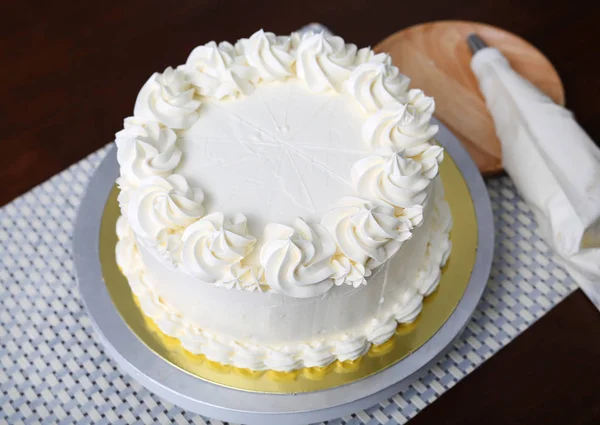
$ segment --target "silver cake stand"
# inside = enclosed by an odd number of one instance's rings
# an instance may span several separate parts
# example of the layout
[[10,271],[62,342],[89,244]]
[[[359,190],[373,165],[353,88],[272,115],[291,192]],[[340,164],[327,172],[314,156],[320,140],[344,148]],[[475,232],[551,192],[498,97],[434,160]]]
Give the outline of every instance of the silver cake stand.
[[93,176],[79,210],[74,233],[74,258],[80,292],[97,335],[109,355],[131,376],[148,389],[163,398],[192,412],[226,421],[250,424],[272,425],[285,423],[289,425],[312,423],[339,417],[367,408],[403,390],[413,381],[425,373],[441,354],[447,350],[465,327],[473,313],[486,285],[492,261],[494,241],[492,210],[486,187],[477,168],[456,137],[443,124],[436,122],[440,127],[438,140],[455,161],[467,184],[474,204],[478,229],[476,261],[466,291],[453,313],[435,335],[413,353],[392,366],[364,379],[342,386],[321,391],[295,394],[275,394],[247,392],[224,387],[202,380],[174,366],[157,355],[138,339],[123,320],[113,304],[103,280],[99,255],[100,225],[105,204],[119,172],[116,157],[116,148],[111,149]]

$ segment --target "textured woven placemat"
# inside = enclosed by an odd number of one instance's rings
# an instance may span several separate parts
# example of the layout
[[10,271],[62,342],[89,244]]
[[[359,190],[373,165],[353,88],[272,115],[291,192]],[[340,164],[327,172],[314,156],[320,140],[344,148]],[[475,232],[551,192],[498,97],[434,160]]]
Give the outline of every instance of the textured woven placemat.
[[[45,423],[166,424],[175,423],[218,424],[222,423],[184,411],[152,394],[118,369],[97,341],[78,295],[71,252],[72,233],[77,209],[89,179],[106,152],[105,147],[2,208],[0,216],[0,423]],[[366,410],[329,422],[333,424],[403,424],[504,346],[574,290],[576,284],[551,258],[547,247],[536,234],[532,215],[528,207],[518,196],[510,179],[502,177],[487,181],[495,217],[497,246],[490,281],[475,315],[455,347],[423,377],[405,391]]]

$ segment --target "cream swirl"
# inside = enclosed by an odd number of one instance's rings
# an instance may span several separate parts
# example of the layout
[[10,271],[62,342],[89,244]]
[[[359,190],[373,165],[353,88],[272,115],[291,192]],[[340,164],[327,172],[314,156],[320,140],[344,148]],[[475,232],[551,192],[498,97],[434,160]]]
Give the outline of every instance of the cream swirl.
[[395,318],[398,323],[411,323],[415,321],[420,313],[423,307],[423,296],[417,294],[408,300],[408,302],[401,306],[396,306],[395,311]]
[[335,271],[335,273],[333,277],[334,283],[337,286],[344,284],[350,285],[356,288],[362,285],[367,285],[366,277],[370,276],[372,272],[363,265],[352,260],[343,254],[337,254],[332,260],[332,265]]
[[407,99],[409,104],[413,106],[421,115],[423,120],[429,121],[433,115],[435,108],[435,102],[433,97],[426,96],[422,90],[418,89],[411,89],[408,93]]
[[358,102],[366,112],[375,112],[381,109],[399,105],[406,100],[408,87],[410,84],[410,79],[399,72],[398,68],[392,65],[389,56],[380,54],[372,57],[368,62],[360,64],[353,70],[345,84],[347,90]]
[[409,104],[380,110],[367,119],[363,127],[363,137],[371,146],[375,151],[380,152],[400,151],[404,150],[405,156],[412,157],[420,154],[426,150],[431,145],[429,142],[437,132],[438,128],[437,126],[429,124],[429,114],[422,115],[417,108]]
[[370,345],[364,336],[345,335],[338,341],[337,341],[334,347],[333,353],[341,362],[354,360],[369,352]]
[[215,212],[207,215],[186,228],[183,234],[182,262],[186,270],[206,283],[214,283],[226,277],[232,266],[240,261],[251,252],[255,245],[256,239],[248,233],[246,217],[242,214],[238,214],[231,219],[227,219],[222,213]]
[[264,361],[263,361],[266,349],[257,345],[245,344],[234,344],[234,352],[231,358],[231,364],[239,365],[237,367],[248,369],[265,369]]
[[156,239],[156,249],[159,255],[169,263],[176,267],[181,262],[182,240],[182,228],[180,227],[176,229],[170,228],[165,228],[158,232]]
[[372,319],[370,323],[367,328],[367,340],[375,345],[379,345],[390,339],[395,332],[398,324],[393,315],[384,320],[376,318]]
[[130,226],[125,217],[121,215],[117,220],[116,225],[116,232],[118,239],[115,250],[117,264],[121,271],[127,275],[135,274],[139,269],[139,264],[137,250],[133,233]]
[[128,184],[137,187],[143,179],[153,176],[167,176],[175,169],[181,160],[182,152],[176,145],[177,136],[173,130],[154,121],[148,121],[132,117],[125,119],[124,129],[116,133],[117,157],[120,167],[121,178],[126,179]]
[[292,345],[288,346],[285,345],[281,347],[271,347],[267,348],[264,358],[264,363],[267,369],[271,369],[277,371],[287,371],[301,368],[303,364],[300,358],[300,351],[301,347]]
[[417,275],[417,288],[419,293],[424,296],[428,296],[438,287],[441,276],[441,272],[440,267],[444,267],[448,260],[452,245],[449,235],[452,225],[452,217],[448,203],[444,199],[443,186],[437,185],[435,195],[435,202],[431,218],[431,226],[429,229],[429,239],[425,253],[426,261],[424,265]]
[[[452,246],[452,243],[449,236],[453,223],[449,204],[443,198],[443,191],[442,194],[438,194],[438,198],[433,213],[433,221],[434,223],[432,227],[433,236],[431,238],[430,246],[435,247],[434,258],[442,267],[446,265]],[[436,228],[438,231],[434,232]]]
[[406,222],[411,229],[418,226],[422,223],[423,219],[423,210],[424,210],[422,205],[416,205],[409,208],[404,208],[401,213],[400,218]]
[[222,287],[229,289],[233,289],[249,291],[251,292],[256,291],[262,292],[264,290],[261,286],[261,278],[263,271],[261,267],[253,266],[245,266],[238,262],[238,263],[233,264],[225,275],[216,285]]
[[354,65],[358,66],[365,63],[370,62],[382,63],[386,65],[392,65],[392,61],[390,55],[386,53],[375,53],[370,47],[366,47],[358,50],[355,58]]
[[426,267],[420,270],[417,274],[417,289],[419,293],[423,296],[428,296],[435,291],[439,284],[441,278],[441,274],[440,263],[436,263],[430,262]]
[[438,221],[440,230],[446,233],[449,233],[451,229],[453,224],[451,211],[448,203],[444,197],[444,192],[441,184],[438,184],[437,189],[436,198],[437,198],[434,210],[434,216]]
[[191,188],[183,176],[176,174],[165,177],[154,176],[143,180],[138,188],[133,191],[128,203],[128,219],[136,234],[155,242],[164,237],[164,230],[181,228],[189,225],[202,215],[204,210],[202,205],[203,195],[201,190]]
[[439,166],[443,160],[444,156],[444,151],[441,146],[435,145],[430,143],[430,144],[423,152],[413,158],[417,161],[422,165],[423,169],[423,173],[427,178],[432,179],[438,174],[439,170]]
[[130,185],[128,180],[121,177],[116,179],[116,183],[119,188],[119,193],[117,197],[117,201],[122,214],[126,215],[128,210],[129,200],[134,188]]
[[422,166],[418,163],[409,158],[405,158],[400,154],[393,154],[386,156],[371,156],[360,160],[355,163],[351,170],[352,181],[357,194],[363,197],[384,202],[395,207],[406,208],[422,204],[427,196],[426,188],[429,186],[430,180],[422,175]]
[[289,38],[290,48],[290,54],[292,54],[295,58],[296,56],[297,50],[301,42],[305,39],[314,36],[314,32],[312,31],[309,31],[301,33],[297,32],[292,32],[288,38]]
[[338,206],[325,214],[320,222],[334,237],[341,252],[354,262],[365,265],[370,259],[375,266],[390,258],[399,248],[402,241],[410,237],[410,232],[400,232],[399,228],[402,224],[401,220],[394,216],[394,208],[386,205],[377,205],[363,199],[351,197],[344,197],[338,202]]
[[[443,160],[444,156],[443,148],[430,142],[419,147],[420,153],[417,155],[410,155],[423,166],[423,174],[427,177],[431,179],[436,176],[439,170],[439,166]],[[421,90],[415,89],[411,89],[408,95],[408,101],[418,112],[421,116],[422,121],[429,121],[434,113],[435,107],[434,99],[425,95]],[[437,126],[432,126],[428,129],[434,128],[437,133]]]
[[335,253],[336,249],[334,240],[320,224],[308,224],[298,217],[294,222],[292,227],[273,223],[266,226],[264,234],[265,242],[260,252],[260,261],[265,270],[264,274],[267,284],[273,289],[295,298],[303,298],[317,296],[326,292],[333,286],[333,282],[330,278],[335,272],[331,264],[331,258]]
[[441,271],[440,267],[444,267],[451,251],[451,243],[448,232],[444,232],[436,233],[432,232],[428,243],[427,254],[429,260],[423,268],[417,273],[417,289],[422,296],[428,296],[436,290],[439,284],[441,277]]
[[303,363],[304,367],[321,367],[326,366],[335,361],[336,357],[333,355],[331,346],[328,342],[320,340],[322,341],[313,341],[305,346],[303,350],[302,349]]
[[290,53],[292,41],[290,37],[278,37],[272,33],[261,30],[252,35],[249,39],[244,39],[240,40],[239,45],[249,65],[257,69],[263,81],[281,81],[293,75],[292,67],[295,62],[295,57]]
[[145,83],[138,95],[134,109],[134,115],[148,120],[155,120],[173,129],[182,129],[187,128],[198,119],[198,109],[201,103],[195,97],[195,91],[188,81],[184,72],[168,67],[162,74],[156,73]]
[[200,95],[221,99],[227,97],[235,97],[239,94],[249,95],[254,91],[254,85],[258,79],[258,72],[247,64],[245,58],[240,55],[240,48],[236,48],[228,42],[223,42],[217,45],[213,40],[205,45],[196,47],[189,56],[184,66],[189,76],[191,82],[197,89]]
[[305,81],[309,89],[315,92],[321,92],[329,90],[341,91],[342,83],[347,80],[354,66],[354,61],[357,51],[357,47],[353,44],[346,44],[342,38],[335,36],[327,36],[323,33],[319,33],[302,39],[297,49],[297,54],[296,71],[299,78]]

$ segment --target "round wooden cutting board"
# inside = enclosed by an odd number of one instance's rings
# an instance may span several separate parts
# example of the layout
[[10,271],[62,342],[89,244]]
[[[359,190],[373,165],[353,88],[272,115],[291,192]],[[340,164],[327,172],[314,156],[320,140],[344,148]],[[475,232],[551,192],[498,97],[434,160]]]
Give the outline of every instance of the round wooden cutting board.
[[496,136],[492,118],[487,110],[476,79],[470,68],[471,53],[465,38],[472,33],[478,34],[489,46],[498,48],[509,60],[513,68],[559,104],[564,104],[564,90],[558,74],[547,58],[531,44],[516,35],[495,27],[479,23],[460,21],[441,21],[414,26],[393,34],[375,46],[375,51],[384,51],[390,53],[396,66],[412,79],[412,86],[421,89],[436,100],[436,116],[449,127],[463,143],[483,174],[491,175],[502,171],[501,148],[500,143]]

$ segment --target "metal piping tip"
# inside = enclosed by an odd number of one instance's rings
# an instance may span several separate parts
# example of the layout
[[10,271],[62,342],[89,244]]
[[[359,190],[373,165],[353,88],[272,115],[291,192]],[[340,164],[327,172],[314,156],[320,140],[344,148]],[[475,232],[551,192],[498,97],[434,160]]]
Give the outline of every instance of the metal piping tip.
[[472,33],[467,37],[467,42],[469,46],[469,47],[473,54],[480,50],[484,49],[485,48],[489,46],[477,35],[478,34]]

